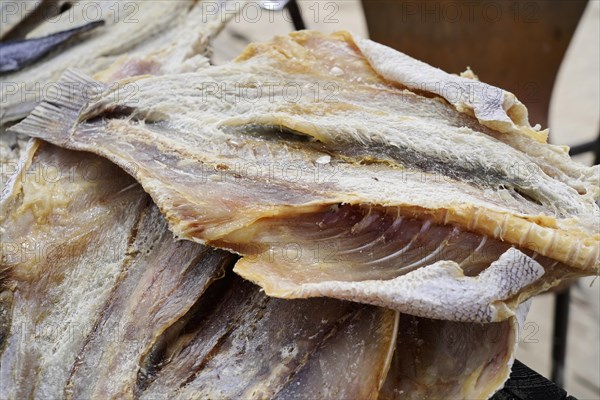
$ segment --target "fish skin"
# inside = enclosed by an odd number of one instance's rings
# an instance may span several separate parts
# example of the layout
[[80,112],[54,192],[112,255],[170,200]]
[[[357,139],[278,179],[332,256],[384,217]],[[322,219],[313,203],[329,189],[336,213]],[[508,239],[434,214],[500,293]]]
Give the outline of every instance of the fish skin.
[[[210,41],[236,13],[232,12],[222,13],[220,7],[227,7],[226,2],[213,3],[207,0],[181,0],[170,2],[166,13],[164,5],[151,0],[143,0],[108,2],[99,2],[92,0],[83,0],[75,3],[71,9],[43,23],[28,35],[27,39],[37,38],[77,27],[89,21],[84,10],[91,5],[105,21],[106,25],[89,33],[86,41],[57,52],[51,59],[44,59],[19,71],[3,75],[3,83],[0,87],[0,96],[3,100],[0,116],[0,125],[7,125],[23,118],[42,100],[51,83],[56,82],[67,68],[75,67],[90,74],[98,74],[97,78],[110,83],[113,77],[123,77],[142,74],[187,71],[208,64],[208,60],[205,56]],[[207,13],[207,3],[217,7]],[[243,5],[247,0],[239,0],[238,4]],[[122,66],[128,66],[126,73]]]
[[[515,295],[506,293],[493,300],[506,300],[508,311],[472,316],[486,321],[511,317],[518,303],[568,277],[598,273],[599,236],[585,221],[599,213],[590,189],[579,195],[578,188],[593,188],[595,168],[586,168],[564,159],[554,171],[547,168],[542,156],[555,150],[519,131],[491,134],[489,126],[477,131],[479,122],[440,100],[421,96],[378,77],[346,34],[322,35],[305,31],[264,44],[251,45],[235,63],[178,76],[144,77],[126,81],[138,88],[134,95],[118,99],[118,84],[95,99],[82,99],[75,93],[59,104],[43,104],[14,131],[36,135],[62,146],[99,153],[130,171],[163,211],[174,233],[180,237],[233,250],[244,256],[252,255],[242,247],[273,225],[260,223],[268,219],[277,220],[284,226],[333,206],[346,205],[400,209],[401,215],[457,228],[516,246],[533,257],[544,256],[544,275]],[[275,91],[276,97],[250,104],[221,98],[207,84],[245,81],[277,72],[302,83],[328,78],[345,84],[336,104],[305,99],[297,104],[282,101],[282,91]],[[403,159],[403,152],[392,152],[378,156],[375,151],[383,145],[399,145],[399,139],[412,144],[415,153],[425,160],[434,146],[451,149],[444,153],[450,166],[463,166],[476,175],[485,158],[480,144],[489,150],[508,185],[522,190],[532,198],[486,182],[464,181]],[[264,263],[251,267],[244,258],[236,269],[246,277],[265,286],[276,287],[277,264]],[[239,166],[258,165],[262,163],[314,173],[291,180],[281,174],[253,176],[239,172]],[[393,289],[378,284],[375,291],[352,291],[344,297],[366,302],[387,299],[385,305],[402,310],[405,304],[395,303]],[[511,180],[503,157],[536,165],[528,188],[518,178]],[[348,275],[343,279],[324,281],[330,295],[343,290],[338,281],[360,285],[352,267],[341,264],[336,267]],[[316,291],[301,290],[311,277],[301,275],[296,288],[269,292],[278,296],[315,295]],[[522,254],[511,250],[507,254],[516,270],[531,263]],[[459,294],[444,313],[463,321]],[[86,78],[71,72],[63,79],[63,85],[90,83]],[[284,125],[289,131],[269,135],[254,126]],[[408,142],[407,132],[391,129],[403,120],[405,124],[415,124]],[[342,77],[330,72],[334,63],[349,67]],[[335,179],[315,182],[314,174],[316,170]],[[282,235],[274,238],[283,243],[293,243],[298,237]],[[313,63],[323,51],[331,53],[324,63]],[[521,149],[525,142],[535,150],[531,155]],[[393,113],[403,109],[407,114],[400,118]],[[255,88],[257,83],[249,82],[246,87]],[[433,160],[434,167],[445,163]],[[579,171],[579,179],[569,179]],[[318,224],[309,231],[319,232]],[[457,140],[462,146],[451,146]]]
[[487,399],[502,387],[510,375],[519,341],[519,332],[524,323],[530,302],[525,302],[518,307],[516,316],[505,321],[488,324],[450,322],[442,320],[424,319],[405,314],[401,314],[395,354],[385,382],[379,395],[380,400],[407,399]]
[[53,34],[45,37],[22,40],[18,41],[0,42],[0,73],[15,72],[35,62],[57,48],[73,38],[77,35],[87,32],[105,24],[103,20],[91,22],[82,26]]
[[396,314],[390,310],[362,306],[349,302],[332,302],[329,298],[292,301],[269,298],[250,283],[232,274],[215,284],[214,290],[205,297],[199,305],[198,314],[182,330],[183,335],[164,351],[169,355],[141,395],[140,399],[178,399],[201,398],[221,399],[298,398],[304,399],[375,398],[386,375],[396,330]]
[[[159,398],[164,391],[170,399],[174,393],[196,393],[198,386],[211,398],[223,398],[224,386],[209,369],[191,379],[185,362],[202,362],[204,340],[180,347],[192,332],[200,338],[211,337],[220,344],[220,352],[212,351],[206,362],[224,366],[240,365],[237,350],[243,348],[246,342],[231,341],[233,337],[248,338],[256,354],[270,360],[269,369],[252,357],[244,357],[248,364],[228,379],[229,390],[246,390],[247,397],[261,398],[255,390],[269,393],[284,389],[291,373],[298,372],[291,380],[309,384],[325,398],[338,398],[333,394],[361,389],[365,398],[377,393],[385,377],[395,342],[397,313],[390,310],[331,299],[312,299],[293,302],[268,298],[255,286],[231,273],[233,255],[188,241],[178,241],[173,238],[162,215],[131,177],[109,162],[88,153],[69,151],[34,139],[30,142],[18,180],[14,179],[2,202],[3,244],[32,240],[42,246],[53,245],[52,254],[3,252],[1,265],[10,269],[10,293],[15,294],[11,309],[12,323],[7,333],[7,347],[0,356],[0,386],[6,398]],[[321,363],[329,363],[331,370],[337,370],[346,355],[356,363],[342,375],[320,370]],[[58,179],[43,179],[36,173],[50,168],[70,170]],[[277,340],[289,347],[289,354],[273,343]],[[94,179],[81,171],[102,172]],[[363,354],[347,351],[337,354],[346,346]],[[169,360],[161,359],[159,354],[170,354]],[[271,378],[257,381],[254,375]],[[222,372],[223,379],[229,371],[226,367]],[[232,326],[232,320],[244,321]],[[62,200],[60,193],[70,193]]]
[[370,64],[378,74],[387,79],[404,85],[411,90],[424,91],[430,92],[443,98],[453,105],[459,112],[473,115],[484,125],[494,130],[504,133],[528,136],[541,143],[546,143],[548,138],[548,130],[533,129],[530,124],[528,118],[528,110],[513,94],[496,87],[466,77],[449,74],[381,44],[353,35],[354,42],[368,60]]
[[[62,390],[77,354],[73,350],[84,343],[123,269],[127,243],[141,206],[140,201],[145,195],[130,177],[123,175],[119,169],[102,159],[65,151],[55,147],[53,151],[38,151],[40,147],[48,149],[51,145],[36,140],[31,142],[23,155],[21,167],[2,199],[1,221],[3,249],[1,265],[9,269],[12,295],[11,325],[0,361],[0,384],[5,398],[57,398],[62,396]],[[83,179],[84,170],[95,171],[99,174],[94,180]],[[52,176],[42,174],[53,170]]]

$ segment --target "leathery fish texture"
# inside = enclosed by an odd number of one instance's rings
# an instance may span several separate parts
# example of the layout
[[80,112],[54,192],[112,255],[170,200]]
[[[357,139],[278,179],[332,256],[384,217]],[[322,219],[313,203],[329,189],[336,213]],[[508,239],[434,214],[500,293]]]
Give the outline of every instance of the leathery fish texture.
[[[394,351],[399,315],[392,310],[328,298],[289,301],[268,297],[255,286],[230,272],[235,255],[196,243],[175,240],[157,207],[134,180],[111,162],[89,154],[64,149],[33,139],[26,148],[21,167],[2,199],[3,244],[12,245],[3,251],[2,266],[8,270],[0,302],[2,318],[0,328],[0,390],[3,399],[38,399],[147,398],[151,399],[234,398],[375,398],[384,382]],[[52,180],[42,177],[47,170],[55,171]]]
[[[85,0],[74,3],[54,0],[31,4],[32,8],[26,7],[28,14],[17,12],[25,3],[0,1],[3,14],[3,21],[14,22],[14,30],[27,34],[27,39],[43,38],[47,35],[64,35],[65,30],[80,30],[91,24],[103,22],[103,28],[81,35],[79,41],[70,40],[63,42],[46,56],[14,73],[1,75],[0,96],[3,100],[0,110],[0,161],[5,167],[0,170],[0,190],[15,170],[20,151],[25,147],[26,136],[6,133],[6,128],[26,116],[41,100],[44,95],[52,96],[55,82],[68,67],[75,67],[108,84],[131,76],[149,74],[179,73],[209,66],[210,40],[219,33],[229,19],[235,17],[235,12],[221,13],[223,7],[235,8],[228,2],[217,3],[207,0],[179,0],[169,3],[168,13],[159,1],[131,1],[99,2],[92,0]],[[20,45],[11,55],[16,59],[30,60],[33,51],[40,51],[41,45],[32,49],[30,42],[27,46]],[[34,16],[19,22],[19,17],[30,15]],[[6,33],[10,24],[0,31]],[[122,37],[127,37],[127,42],[121,41]],[[245,2],[236,0],[239,6]],[[72,7],[63,10],[63,5]],[[0,44],[0,52],[5,50]]]
[[[516,318],[488,324],[435,321],[395,313],[389,310],[331,299],[281,300],[265,296],[253,285],[231,274],[232,255],[188,241],[175,241],[159,211],[132,178],[106,160],[33,140],[26,148],[18,170],[2,200],[3,239],[12,246],[4,251],[2,262],[10,277],[2,291],[0,337],[0,387],[5,398],[141,398],[145,399],[240,398],[417,398],[487,398],[507,380],[525,310],[521,304]],[[51,169],[52,179],[43,178]]]
[[[598,166],[589,168],[572,162],[564,148],[545,143],[545,133],[527,123],[527,109],[511,94],[471,79],[452,76],[378,44],[343,33],[328,35],[302,31],[262,44],[250,45],[236,61],[223,66],[206,68],[194,73],[127,79],[126,84],[135,83],[136,90],[122,97],[116,84],[91,100],[75,87],[100,84],[71,71],[61,79],[63,97],[41,105],[13,130],[72,149],[87,150],[106,157],[130,172],[155,201],[178,237],[231,250],[243,256],[234,269],[238,274],[262,286],[268,295],[287,298],[326,296],[380,305],[421,317],[474,322],[501,321],[513,315],[517,304],[567,278],[599,273],[599,235],[597,229]],[[453,98],[438,85],[460,88],[460,96]],[[289,87],[300,88],[291,102]],[[314,88],[335,91],[315,95]]]
[[[25,12],[33,14],[33,20],[39,22],[39,26],[25,26],[26,38],[31,39],[81,27],[91,22],[104,22],[103,26],[79,36],[77,41],[68,41],[40,60],[16,72],[2,75],[3,83],[0,87],[0,95],[3,100],[0,116],[0,126],[23,119],[40,102],[67,68],[74,67],[89,74],[98,74],[95,78],[107,81],[134,75],[193,70],[209,62],[204,55],[208,49],[209,42],[222,28],[229,19],[235,17],[235,12],[221,13],[221,8],[235,9],[226,1],[218,2],[207,0],[178,0],[165,3],[152,0],[121,0],[109,1],[83,0],[68,2],[62,1],[42,1],[30,4],[7,1],[1,1],[3,22],[10,22],[2,32],[7,32],[10,25],[20,26],[17,17],[25,17]],[[237,1],[239,8],[246,0]]]

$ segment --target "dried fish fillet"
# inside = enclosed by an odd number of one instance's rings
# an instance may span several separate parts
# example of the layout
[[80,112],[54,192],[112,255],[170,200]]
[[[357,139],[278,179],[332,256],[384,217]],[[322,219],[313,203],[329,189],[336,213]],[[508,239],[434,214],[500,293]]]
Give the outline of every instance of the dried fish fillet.
[[23,160],[23,169],[18,172],[2,204],[2,266],[8,270],[12,303],[8,310],[12,318],[0,364],[2,394],[8,398],[49,398],[103,396],[132,396],[141,356],[163,331],[185,314],[210,283],[222,275],[226,265],[232,261],[232,255],[189,242],[174,242],[161,215],[135,181],[110,162],[86,153],[68,151],[37,141],[32,141]]
[[[115,289],[106,308],[101,314],[96,328],[77,355],[77,361],[72,368],[65,392],[67,398],[115,398],[132,397],[143,357],[166,329],[180,322],[180,318],[187,312],[213,281],[225,274],[225,268],[233,259],[233,255],[191,243],[173,240],[172,235],[166,228],[166,223],[155,206],[146,209],[137,226],[136,236],[127,253],[138,255],[128,263],[126,275]],[[113,346],[115,339],[120,340],[123,346]]]
[[[65,147],[91,151],[107,157],[130,172],[158,204],[177,236],[236,251],[243,256],[235,271],[262,286],[269,295],[294,298],[328,296],[386,306],[414,315],[463,321],[491,322],[512,317],[519,302],[568,278],[597,273],[600,236],[596,228],[600,211],[594,202],[598,194],[598,167],[588,168],[572,162],[562,149],[547,144],[522,120],[524,109],[503,92],[502,98],[517,107],[500,119],[501,130],[479,108],[485,99],[452,104],[430,92],[410,92],[398,76],[377,74],[377,57],[363,54],[373,45],[342,33],[327,36],[311,32],[301,32],[249,47],[236,62],[182,75],[137,78],[107,89],[93,101],[80,95],[73,87],[96,84],[76,73],[67,73],[61,84],[67,96],[42,105],[14,131],[39,137]],[[286,96],[291,82],[301,88],[336,86],[335,101],[303,91],[291,101]],[[122,97],[119,88],[134,83],[136,92]],[[321,254],[321,244],[333,244],[334,256]],[[438,296],[442,287],[451,295],[442,302]],[[510,113],[520,116],[506,126]],[[492,116],[508,107],[502,102]],[[266,95],[259,89],[270,86]]]
[[[77,352],[84,342],[125,267],[127,256],[122,245],[127,243],[141,206],[139,199],[145,195],[131,178],[122,174],[118,168],[102,159],[88,156],[83,159],[75,153],[60,149],[35,156],[39,146],[46,147],[51,146],[34,140],[28,146],[22,158],[21,168],[9,183],[7,195],[2,199],[2,265],[9,270],[12,301],[12,320],[0,364],[0,379],[3,395],[9,398],[27,398],[32,397],[55,398],[60,397],[71,367],[76,360]],[[83,173],[93,174],[94,180],[84,179]]]
[[390,310],[329,299],[315,299],[290,302],[268,298],[255,287],[230,273],[222,280],[234,256],[188,241],[174,241],[161,214],[131,177],[110,162],[87,153],[69,151],[33,139],[22,160],[22,168],[14,178],[2,202],[2,268],[9,269],[8,293],[14,298],[6,311],[12,315],[12,324],[8,326],[6,347],[0,357],[0,388],[5,398],[156,398],[202,392],[211,398],[229,398],[226,394],[246,391],[256,399],[261,393],[290,392],[299,382],[306,396],[318,393],[324,398],[335,398],[337,394],[360,389],[366,399],[376,395],[384,380],[394,348],[398,314]]
[[385,378],[393,350],[397,324],[394,312],[380,308],[360,306],[355,303],[334,301],[330,299],[286,300],[274,299],[266,296],[250,283],[233,275],[214,285],[197,306],[198,311],[181,331],[181,336],[163,350],[166,358],[141,395],[141,399],[238,398],[296,398],[300,399],[375,398]]
[[[76,67],[91,74],[103,71],[98,78],[108,82],[114,76],[113,69],[121,69],[121,77],[147,73],[159,74],[163,69],[173,71],[176,66],[181,71],[196,69],[208,60],[201,54],[206,51],[210,38],[218,32],[235,12],[221,13],[221,7],[226,7],[230,10],[238,10],[225,2],[213,2],[198,0],[180,0],[164,3],[148,0],[101,2],[89,0],[76,1],[58,16],[51,16],[33,31],[29,33],[28,38],[34,38],[80,27],[92,21],[104,21],[105,26],[89,33],[80,43],[59,49],[35,64],[20,71],[3,76],[0,92],[3,102],[0,114],[0,125],[24,118],[53,88],[53,84],[68,67]],[[24,7],[24,3],[15,3],[16,7]]]
[[529,304],[524,302],[517,310],[517,315],[507,320],[488,324],[464,323],[425,319],[408,315],[401,315],[395,354],[385,383],[379,395],[380,400],[405,399],[486,399],[503,386],[504,382],[508,379],[519,337],[519,328],[523,325]]

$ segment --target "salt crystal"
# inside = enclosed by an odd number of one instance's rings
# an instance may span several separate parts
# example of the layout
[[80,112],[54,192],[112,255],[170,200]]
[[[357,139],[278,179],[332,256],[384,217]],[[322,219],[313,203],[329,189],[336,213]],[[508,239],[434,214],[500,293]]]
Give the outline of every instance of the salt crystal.
[[344,71],[340,68],[336,66],[335,66],[331,68],[330,73],[335,76],[340,76],[344,74]]
[[316,163],[321,164],[327,164],[331,161],[331,157],[329,155],[325,155],[321,157],[319,157],[316,161]]

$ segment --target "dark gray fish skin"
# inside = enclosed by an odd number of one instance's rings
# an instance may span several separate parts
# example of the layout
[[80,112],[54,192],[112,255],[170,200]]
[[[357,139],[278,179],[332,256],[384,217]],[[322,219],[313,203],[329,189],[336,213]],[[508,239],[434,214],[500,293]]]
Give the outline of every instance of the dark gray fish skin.
[[457,399],[487,399],[500,388],[509,375],[517,339],[518,320],[512,318],[504,321],[487,324],[471,323],[463,323],[415,317],[403,313],[400,318],[395,352],[384,384],[379,394],[378,400],[418,400],[425,399],[434,400]]
[[0,43],[0,73],[5,73],[18,71],[27,66],[33,63],[65,43],[77,35],[89,31],[98,27],[104,25],[104,20],[90,22],[82,26],[39,38],[14,41]]
[[168,344],[156,351],[151,351],[153,360],[142,360],[140,370],[152,372],[138,376],[137,393],[141,400],[192,399],[363,399],[375,399],[386,374],[396,329],[396,319],[394,311],[324,298],[317,299],[287,300],[269,298],[251,283],[229,272],[223,279],[212,284],[191,310],[183,326],[177,327],[179,333],[166,332]]
[[28,34],[34,30],[41,24],[52,19],[70,9],[73,5],[67,0],[38,0],[25,5],[26,2],[4,2],[0,3],[0,12],[4,13],[2,20],[3,28],[0,32],[0,39],[3,41],[24,40]]
[[[12,246],[0,256],[0,342],[6,337],[4,350],[0,344],[0,399],[69,399],[200,398],[193,393],[202,390],[208,398],[265,398],[261,394],[284,390],[286,385],[311,388],[313,395],[303,398],[371,398],[345,395],[359,389],[364,393],[376,395],[384,379],[395,343],[397,314],[390,310],[327,298],[290,301],[269,298],[255,286],[232,273],[233,255],[188,241],[175,241],[160,211],[130,176],[111,163],[87,153],[66,150],[32,139],[23,156],[23,178],[16,180],[2,200],[0,218],[3,242]],[[41,170],[66,171],[44,180]],[[320,365],[331,366],[322,371]]]

